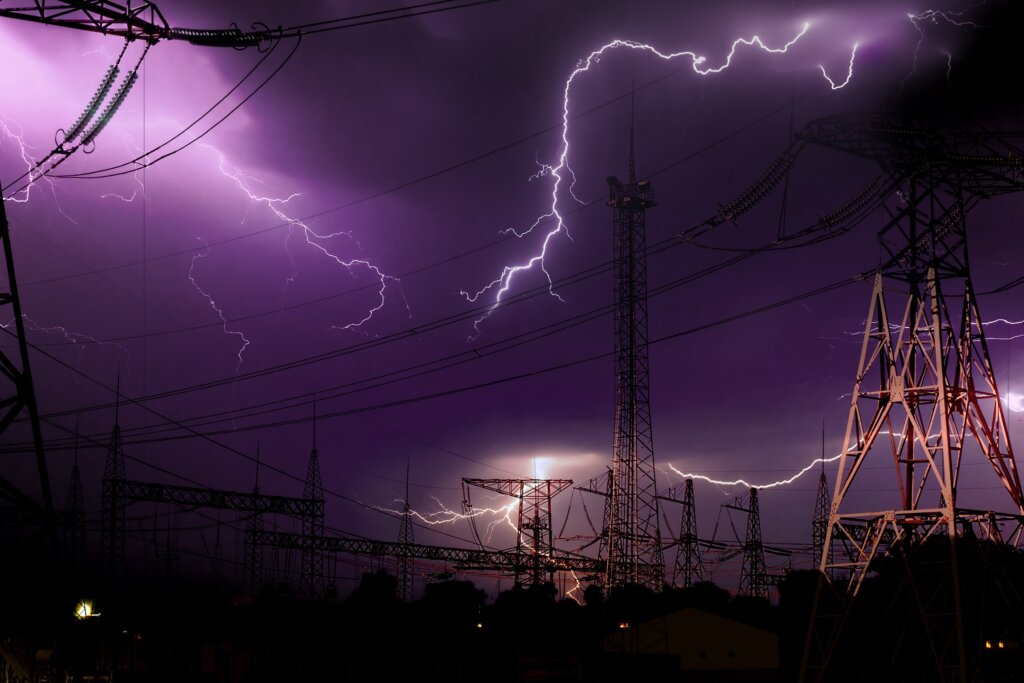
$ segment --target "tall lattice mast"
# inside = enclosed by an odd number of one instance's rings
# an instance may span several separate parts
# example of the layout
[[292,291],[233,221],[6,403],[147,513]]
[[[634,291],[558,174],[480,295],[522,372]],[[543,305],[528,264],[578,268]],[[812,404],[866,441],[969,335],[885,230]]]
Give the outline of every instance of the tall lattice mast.
[[75,581],[79,580],[84,551],[85,517],[84,497],[78,462],[78,429],[76,423],[75,444],[75,456],[70,478],[64,509],[64,546],[69,568]]
[[[302,533],[307,541],[320,538],[324,535],[325,515],[324,493],[320,470],[318,452],[316,445],[316,418],[314,405],[313,434],[313,445],[310,455],[302,498],[313,503],[314,514],[303,517],[302,524],[303,528]],[[318,597],[324,593],[324,554],[311,542],[307,542],[302,552],[302,584],[309,597]]]
[[414,542],[411,510],[409,502],[409,461],[407,460],[405,487],[405,494],[403,504],[403,510],[399,532],[399,552],[397,557],[398,591],[399,598],[406,602],[411,602],[414,597],[414,566],[410,547]]
[[615,328],[615,360],[616,394],[613,454],[601,547],[606,563],[604,581],[606,589],[626,584],[640,584],[659,591],[664,583],[664,563],[660,536],[654,453],[650,408],[648,342],[646,236],[646,210],[654,205],[649,180],[637,181],[633,144],[633,127],[631,123],[629,177],[625,184],[614,177],[608,177],[610,195],[609,204],[614,210]]
[[120,380],[118,375],[116,394],[115,420],[107,452],[102,482],[101,503],[101,538],[102,566],[108,583],[115,584],[119,579],[124,568],[125,558],[126,506],[123,500],[122,488],[126,477],[125,462],[119,422],[120,392]]

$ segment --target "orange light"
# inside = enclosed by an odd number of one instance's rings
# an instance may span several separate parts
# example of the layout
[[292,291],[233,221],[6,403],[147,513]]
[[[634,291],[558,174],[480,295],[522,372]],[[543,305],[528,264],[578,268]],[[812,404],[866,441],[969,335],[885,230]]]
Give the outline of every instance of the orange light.
[[987,640],[986,640],[984,645],[985,647],[985,649],[991,649],[992,647],[991,641]]
[[483,628],[483,624],[478,622],[476,625],[476,628],[481,629]]
[[1002,641],[998,641],[998,648],[1000,649],[1004,649],[1004,642]]
[[628,622],[620,622],[619,627],[621,629],[626,629],[630,628],[630,626]]

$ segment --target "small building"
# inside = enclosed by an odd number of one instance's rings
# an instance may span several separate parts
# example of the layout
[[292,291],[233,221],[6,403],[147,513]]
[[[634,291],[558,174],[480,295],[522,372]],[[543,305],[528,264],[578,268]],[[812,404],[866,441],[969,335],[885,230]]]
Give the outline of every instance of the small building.
[[776,633],[693,608],[684,608],[660,618],[634,625],[623,623],[618,631],[605,639],[605,652],[610,653],[649,655],[668,655],[677,657],[682,681],[717,681],[769,682],[778,680],[779,656],[779,639]]

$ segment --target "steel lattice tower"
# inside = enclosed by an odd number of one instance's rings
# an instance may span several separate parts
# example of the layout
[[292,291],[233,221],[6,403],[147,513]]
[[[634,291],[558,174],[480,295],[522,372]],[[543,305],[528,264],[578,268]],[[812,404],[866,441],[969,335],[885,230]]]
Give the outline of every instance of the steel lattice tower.
[[812,522],[812,552],[816,562],[820,560],[823,554],[829,522],[831,498],[828,488],[828,483],[824,467],[825,453],[824,440],[825,436],[823,427],[822,436],[821,469],[817,490],[814,514]]
[[695,504],[692,478],[687,478],[685,482],[683,507],[673,581],[674,586],[687,588],[696,583],[704,580],[703,567],[697,532]]
[[746,537],[743,548],[743,559],[738,594],[768,599],[768,584],[764,556],[764,549],[762,541],[758,496],[757,488],[751,488],[748,500]]
[[[252,512],[247,519],[244,538],[243,556],[243,588],[245,595],[254,596],[260,590],[263,580],[263,569],[264,549],[262,545],[257,542],[264,528],[261,512]],[[253,492],[253,496],[259,496],[259,479],[260,449],[258,444],[256,458],[256,471]]]
[[402,517],[400,522],[399,537],[399,553],[397,557],[398,591],[398,597],[407,603],[412,602],[414,595],[414,565],[410,547],[414,542],[411,509],[409,503],[409,464],[407,460],[405,492]]
[[85,516],[84,496],[76,452],[76,458],[71,471],[70,479],[64,507],[64,548],[69,568],[74,579],[78,580],[82,563],[84,550]]
[[108,582],[115,583],[119,578],[124,568],[125,558],[125,530],[126,505],[122,496],[122,485],[126,478],[125,461],[119,423],[119,400],[120,394],[118,385],[118,406],[106,458],[102,483],[101,508],[101,544],[103,569]]
[[639,584],[660,592],[666,579],[660,534],[654,452],[650,408],[648,342],[646,234],[646,210],[654,206],[649,180],[637,181],[631,131],[629,178],[625,184],[614,177],[608,177],[610,195],[609,204],[614,210],[615,342],[615,424],[612,461],[601,546],[601,556],[607,560],[604,581],[606,589],[627,584]]
[[[936,676],[935,680],[969,681],[981,669],[964,638],[963,592],[956,553],[961,533],[1001,543],[1005,527],[1020,541],[1024,499],[967,259],[966,214],[987,197],[1024,191],[1020,162],[1022,151],[1001,134],[970,131],[934,118],[902,113],[840,116],[810,123],[800,138],[876,162],[899,191],[886,208],[887,220],[878,235],[886,257],[874,278],[846,430],[819,567],[836,581],[819,585],[801,671],[802,679],[829,680],[829,661],[843,633],[846,618],[876,557],[894,552],[907,562],[927,538],[945,537],[949,550],[941,591],[905,598],[920,612],[923,628],[913,635],[916,647],[902,646],[908,676]],[[1011,511],[977,510],[958,507],[957,488],[961,464],[973,461],[987,462],[1006,495]],[[867,461],[892,463],[896,476],[889,509],[864,511],[857,506],[857,479]],[[823,586],[831,586],[843,609],[835,615],[820,607]],[[894,290],[900,301],[891,308]]]
[[[0,240],[4,253],[4,277],[0,279],[0,311],[5,311],[0,317],[13,319],[15,331],[17,354],[12,356],[0,348],[0,438],[23,412],[27,413],[40,484],[43,506],[43,522],[48,528],[56,551],[56,538],[53,534],[53,504],[34,387],[31,374],[27,340],[23,315],[16,281],[12,248],[4,201],[0,197]],[[9,496],[11,502],[20,505],[29,502],[19,492]],[[13,486],[0,476],[0,495]]]
[[[314,446],[310,454],[303,494],[304,499],[313,503],[314,514],[302,518],[302,534],[307,539],[323,537],[325,524],[324,516],[325,510],[324,495],[317,450],[314,437]],[[323,594],[324,586],[324,554],[312,544],[308,544],[302,551],[302,583],[304,588],[311,597],[317,597]]]

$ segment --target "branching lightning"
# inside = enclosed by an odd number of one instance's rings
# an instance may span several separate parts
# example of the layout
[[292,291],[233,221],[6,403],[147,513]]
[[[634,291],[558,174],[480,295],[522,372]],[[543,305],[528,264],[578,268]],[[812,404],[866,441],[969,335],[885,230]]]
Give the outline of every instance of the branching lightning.
[[31,192],[36,180],[41,179],[45,180],[49,188],[58,212],[73,224],[78,225],[76,221],[64,211],[57,196],[55,182],[45,175],[45,170],[38,167],[30,152],[30,146],[25,142],[23,131],[19,125],[19,131],[15,132],[11,124],[0,117],[0,129],[6,137],[14,142],[17,146],[20,157],[27,167],[27,173],[28,181],[22,190],[3,200],[23,204],[28,202],[31,196]]
[[[762,483],[753,483],[741,478],[730,480],[718,480],[705,475],[694,473],[684,473],[669,462],[668,466],[670,470],[684,479],[694,479],[704,481],[713,485],[729,487],[742,486],[746,488],[769,489],[785,486],[794,482],[808,472],[820,465],[834,462],[843,456],[843,452],[832,456],[816,458],[794,474],[786,478],[774,481]],[[1024,396],[1010,395],[1017,399],[1020,412],[1024,412]],[[906,436],[902,434],[895,434],[898,448]],[[937,433],[928,435],[925,441],[937,438],[941,435]],[[880,430],[877,435],[890,435],[889,430]],[[854,450],[855,446],[851,446],[848,450]]]
[[[69,343],[84,349],[89,345],[101,345],[114,347],[124,354],[126,358],[130,358],[130,351],[124,346],[115,342],[102,340],[87,334],[70,330],[61,325],[43,325],[33,320],[26,314],[22,314],[26,329],[50,335],[60,335]],[[0,322],[0,328],[7,329],[16,321],[12,319],[6,322]]]
[[[519,530],[513,520],[513,515],[516,510],[517,500],[496,508],[486,508],[474,507],[467,512],[462,513],[449,509],[437,497],[433,498],[439,509],[433,512],[423,513],[410,509],[409,514],[428,525],[438,525],[453,524],[462,520],[469,520],[487,516],[497,517],[488,524],[485,542],[489,542],[496,527],[505,524],[518,534]],[[372,506],[377,510],[400,517],[405,514],[402,510],[376,506]],[[396,498],[395,503],[402,502]]]
[[[554,226],[545,234],[538,252],[524,262],[505,266],[499,276],[474,292],[459,291],[467,302],[474,303],[493,292],[493,302],[474,323],[474,332],[469,337],[470,341],[477,339],[481,333],[481,325],[500,305],[520,273],[538,269],[548,281],[548,293],[561,301],[561,297],[556,293],[546,262],[549,247],[559,234],[569,235],[559,202],[563,182],[570,178],[568,189],[571,195],[576,178],[569,164],[570,152],[569,131],[571,90],[576,79],[591,70],[606,53],[622,48],[644,52],[666,61],[688,58],[695,73],[700,76],[718,74],[731,66],[740,47],[755,47],[770,54],[785,54],[810,30],[811,22],[805,22],[798,33],[781,47],[770,47],[758,36],[734,40],[724,62],[716,66],[708,66],[706,57],[691,51],[665,53],[650,45],[629,40],[614,40],[595,50],[577,64],[564,83],[562,109],[561,142],[556,164],[540,164],[540,171],[530,179],[552,178],[550,208],[523,230],[510,229],[505,231],[521,238],[532,233],[537,228],[550,220]],[[851,81],[857,45],[854,46],[846,79],[840,85],[830,79],[823,68],[822,73],[834,91],[841,88]]]
[[853,68],[857,50],[859,45],[858,43],[854,43],[849,60],[847,73],[845,79],[840,83],[836,83],[828,74],[824,66],[819,64],[822,75],[829,84],[832,90],[838,90],[843,88],[851,81],[853,74]]
[[222,310],[217,304],[213,297],[202,288],[195,279],[195,269],[197,261],[209,256],[211,249],[203,238],[196,238],[203,243],[205,248],[204,252],[195,254],[192,258],[188,272],[188,277],[192,285],[206,300],[211,309],[216,313],[222,322],[222,329],[225,334],[237,337],[242,342],[237,354],[238,362],[236,366],[236,373],[240,370],[244,360],[242,355],[251,342],[243,332],[229,329],[227,320]]
[[[266,196],[254,191],[253,184],[259,180],[247,175],[236,168],[229,168],[224,155],[216,149],[219,159],[218,168],[223,175],[232,180],[239,189],[254,203],[262,204],[268,208],[280,219],[288,224],[292,229],[297,228],[301,229],[305,242],[351,274],[357,270],[367,270],[378,283],[378,303],[371,307],[368,313],[357,321],[341,325],[331,325],[330,329],[347,330],[356,330],[372,319],[375,314],[383,308],[386,302],[386,292],[389,285],[397,286],[407,310],[411,314],[398,278],[383,272],[379,267],[366,259],[356,258],[344,259],[327,248],[324,243],[334,238],[343,237],[357,245],[359,244],[349,231],[339,231],[327,234],[318,234],[302,221],[286,214],[282,208],[301,193],[294,193],[284,198]],[[289,284],[297,274],[293,270],[293,274],[288,280]]]
[[[976,7],[983,5],[983,1],[958,12],[953,11],[929,9],[917,14],[908,13],[907,17],[918,34],[918,38],[913,53],[911,70],[903,80],[901,85],[906,85],[907,81],[916,73],[920,55],[921,48],[926,38],[925,31],[920,24],[924,22],[930,22],[934,25],[944,22],[957,27],[963,27],[980,28],[977,23],[964,19],[962,17]],[[953,54],[944,49],[939,51],[947,57],[947,81],[951,78]]]

